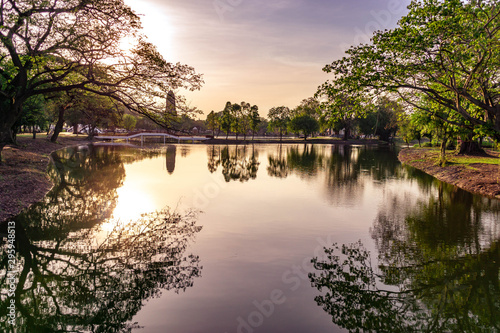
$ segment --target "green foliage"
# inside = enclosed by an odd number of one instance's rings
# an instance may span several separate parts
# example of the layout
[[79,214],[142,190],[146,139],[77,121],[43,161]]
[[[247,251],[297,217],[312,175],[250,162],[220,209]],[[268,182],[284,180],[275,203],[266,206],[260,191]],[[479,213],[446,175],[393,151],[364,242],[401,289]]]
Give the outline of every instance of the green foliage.
[[[332,96],[341,92],[348,96],[356,95],[367,96],[383,92],[388,93],[395,93],[410,106],[435,117],[440,117],[443,122],[460,127],[476,136],[492,135],[498,142],[500,138],[500,103],[498,85],[495,84],[499,75],[500,47],[500,10],[495,1],[463,1],[413,0],[409,7],[409,13],[399,21],[399,25],[395,29],[375,32],[371,44],[354,46],[347,51],[347,56],[328,65],[323,69],[335,77],[334,81],[325,83],[319,90],[320,95]],[[430,105],[439,105],[442,109],[436,114],[435,107]],[[429,101],[422,103],[424,97]]]
[[221,128],[226,134],[226,140],[230,132],[234,122],[231,102],[228,101],[224,109],[220,118],[220,122]]
[[217,136],[221,128],[221,124],[220,113],[215,113],[213,110],[207,115],[206,124],[209,130],[211,130],[214,135],[216,135],[216,130],[217,132]]
[[349,139],[357,121],[357,119],[366,117],[372,111],[373,107],[366,95],[359,94],[353,87],[347,87],[340,85],[338,80],[324,83],[318,90],[316,96],[327,100],[321,104],[322,113],[319,120],[322,128],[336,128],[337,130],[344,129],[344,140]]
[[37,95],[39,96],[33,96],[27,99],[23,106],[23,110],[22,117],[16,122],[14,132],[19,132],[18,128],[22,126],[31,126],[38,127],[42,130],[48,126],[50,116],[47,111],[46,106],[46,102],[43,96]]
[[318,119],[321,113],[321,104],[316,98],[312,97],[311,97],[301,101],[300,105],[298,105],[295,109],[290,112],[293,116],[302,114],[306,114],[316,119]]
[[259,124],[261,123],[261,119],[258,110],[258,106],[255,105],[251,107],[249,118],[250,122],[250,128],[252,132],[252,140],[255,134],[255,133],[258,129]]
[[88,133],[90,137],[92,137],[96,128],[101,127],[105,128],[118,126],[122,120],[122,116],[121,111],[117,104],[110,97],[86,93],[82,93],[74,97],[68,110],[68,112],[72,113],[79,118],[79,123],[82,124],[87,125],[89,129]]
[[359,118],[357,122],[360,132],[366,135],[374,135],[379,136],[380,140],[389,141],[391,137],[394,137],[398,129],[398,118],[402,111],[402,107],[396,102],[384,96],[378,100],[372,112],[368,113],[365,118]]
[[300,114],[293,117],[288,124],[288,127],[291,132],[299,133],[302,132],[306,141],[308,136],[319,130],[319,124],[317,120],[311,116],[307,114]]
[[244,101],[239,104],[234,104],[228,101],[223,111],[218,114],[212,113],[207,116],[207,123],[211,124],[214,128],[217,127],[227,133],[225,138],[231,131],[236,134],[236,140],[239,134],[243,134],[245,140],[250,131],[254,134],[260,121],[258,111],[258,107],[245,102]]
[[268,114],[269,124],[268,123],[269,130],[273,131],[278,130],[281,140],[283,134],[286,132],[287,127],[290,120],[290,108],[283,106],[274,107],[269,110]]
[[232,114],[231,121],[231,131],[235,133],[236,135],[236,139],[238,138],[238,134],[242,133],[243,131],[243,109],[242,105],[234,103],[235,104],[231,104],[230,108],[231,116]]
[[411,122],[411,115],[405,113],[399,114],[398,125],[398,131],[397,133],[406,143],[408,146],[410,141],[417,140],[419,141],[419,147],[421,144],[422,134],[420,128],[414,124],[416,123]]
[[124,114],[122,120],[123,124],[123,128],[124,128],[129,131],[131,131],[135,129],[137,122],[137,118],[134,116],[130,114]]

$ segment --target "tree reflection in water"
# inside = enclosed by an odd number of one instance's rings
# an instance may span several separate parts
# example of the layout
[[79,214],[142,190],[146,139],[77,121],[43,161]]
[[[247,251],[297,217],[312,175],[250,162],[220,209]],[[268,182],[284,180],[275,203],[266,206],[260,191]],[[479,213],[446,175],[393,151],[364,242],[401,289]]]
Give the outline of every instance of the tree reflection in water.
[[[164,290],[182,291],[193,285],[194,278],[201,276],[201,268],[198,256],[184,255],[188,244],[201,229],[196,223],[197,219],[195,212],[178,213],[167,210],[144,215],[138,220],[125,223],[109,219],[117,198],[116,189],[122,184],[125,175],[123,161],[141,158],[149,155],[118,154],[91,147],[60,151],[53,156],[54,162],[49,172],[56,184],[44,200],[16,217],[16,243],[17,277],[15,295],[15,303],[18,313],[15,332],[124,332],[138,326],[129,322],[147,299],[157,296]],[[2,251],[0,259],[0,318],[6,318],[8,299],[7,262],[6,251]],[[7,332],[13,328],[3,319],[0,323],[1,331]],[[104,224],[111,226],[107,230],[102,228]],[[4,243],[1,250],[7,250]]]
[[278,155],[268,155],[268,167],[267,169],[268,173],[271,177],[284,178],[288,177],[288,172],[289,168],[287,160],[283,152],[283,146],[280,144],[278,147]]
[[216,171],[221,164],[222,167],[222,173],[226,182],[235,181],[245,182],[251,179],[256,179],[258,170],[260,164],[259,159],[259,155],[254,146],[249,147],[245,145],[241,147],[237,146],[226,146],[222,148],[213,146],[208,148],[207,154],[208,156],[208,168],[211,173]]
[[406,171],[402,170],[392,147],[383,148],[377,147],[355,147],[347,145],[319,145],[303,144],[305,145],[279,146],[277,153],[269,154],[267,171],[270,177],[285,178],[293,174],[305,180],[323,177],[325,186],[325,196],[329,203],[333,205],[349,206],[355,204],[358,197],[362,194],[367,180],[371,180],[376,186],[389,178],[404,177]]
[[399,193],[392,194],[378,215],[371,233],[379,251],[378,269],[372,268],[370,255],[360,242],[341,246],[334,245],[326,250],[324,257],[312,259],[317,272],[310,274],[311,284],[323,293],[314,299],[331,316],[334,323],[353,332],[367,331],[386,332],[500,332],[500,252],[498,228],[500,205],[498,201],[476,196],[440,182],[435,194],[420,200],[409,200]]

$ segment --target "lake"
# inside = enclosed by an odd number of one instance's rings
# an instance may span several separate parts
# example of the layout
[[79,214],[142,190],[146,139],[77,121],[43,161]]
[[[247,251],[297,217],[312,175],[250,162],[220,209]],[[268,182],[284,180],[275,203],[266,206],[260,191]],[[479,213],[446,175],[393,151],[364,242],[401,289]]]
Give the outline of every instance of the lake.
[[170,145],[148,149],[97,145],[68,148],[54,153],[48,173],[56,185],[43,200],[15,217],[16,253],[15,268],[7,268],[6,252],[2,255],[1,278],[1,309],[6,309],[11,299],[16,305],[15,330],[5,320],[9,310],[1,310],[0,330],[7,332],[222,332],[345,332],[349,331],[402,332],[425,331],[438,332],[500,332],[500,202],[466,192],[399,163],[397,147],[290,144],[280,145]]

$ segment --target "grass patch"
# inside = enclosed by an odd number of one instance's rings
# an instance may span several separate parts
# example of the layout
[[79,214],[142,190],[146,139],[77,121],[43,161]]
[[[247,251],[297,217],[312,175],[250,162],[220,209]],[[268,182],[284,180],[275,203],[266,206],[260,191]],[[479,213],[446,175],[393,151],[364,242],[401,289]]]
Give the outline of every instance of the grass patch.
[[448,159],[450,163],[457,164],[467,165],[478,163],[485,164],[500,165],[500,158],[488,157],[465,156],[464,156],[448,156]]
[[471,170],[478,171],[480,170],[476,168],[469,165],[466,165],[465,168]]

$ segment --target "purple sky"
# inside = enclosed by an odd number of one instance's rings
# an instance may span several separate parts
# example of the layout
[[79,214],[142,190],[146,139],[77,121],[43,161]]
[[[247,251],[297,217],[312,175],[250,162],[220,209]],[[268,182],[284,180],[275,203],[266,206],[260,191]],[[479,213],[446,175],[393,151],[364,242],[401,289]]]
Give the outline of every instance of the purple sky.
[[283,105],[293,108],[303,99],[312,96],[316,91],[317,87],[330,77],[321,70],[324,65],[342,57],[346,48],[351,45],[369,41],[372,31],[395,27],[398,20],[406,13],[409,0],[266,0],[125,0],[134,10],[142,16],[145,33],[167,60],[191,65],[200,73],[204,74],[205,84],[200,92],[185,93],[189,103],[206,112],[222,110],[227,100],[236,103],[243,101],[258,105],[263,117],[271,107]]

